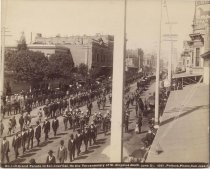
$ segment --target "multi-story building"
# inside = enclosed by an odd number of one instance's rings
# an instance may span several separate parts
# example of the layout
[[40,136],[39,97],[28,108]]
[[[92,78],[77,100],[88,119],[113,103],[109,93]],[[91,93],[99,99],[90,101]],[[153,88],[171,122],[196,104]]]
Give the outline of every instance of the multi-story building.
[[181,70],[186,70],[188,73],[190,70],[190,69],[193,65],[192,66],[193,60],[194,58],[192,57],[193,47],[192,48],[193,42],[191,41],[184,41],[183,46],[183,51],[181,55],[180,61],[179,64],[180,62],[179,66],[183,69]]
[[149,53],[145,55],[144,59],[143,63],[144,61],[144,67],[148,67],[152,72],[155,72],[156,68],[156,62],[157,64],[156,59],[156,55],[155,54],[151,54]]
[[193,30],[192,34],[189,35],[191,39],[192,43],[191,45],[192,49],[191,58],[193,70],[193,72],[196,72],[203,73],[203,58],[200,56],[205,53],[209,51],[210,41],[209,26],[210,28],[210,1],[196,1],[195,4],[195,10],[194,14],[193,25],[192,26]]
[[88,67],[88,69],[94,69],[100,75],[109,74],[112,72],[113,62],[113,53],[114,37],[111,35],[103,35],[97,34],[93,36],[85,36],[87,35],[79,36],[72,36],[62,37],[58,35],[55,37],[42,37],[42,35],[38,33],[33,44],[51,44],[61,45],[70,49],[75,65],[76,66],[77,66],[82,63],[86,64]]
[[142,70],[143,68],[143,64],[144,54],[142,50],[143,49],[138,49],[132,50],[134,49],[129,49],[127,50],[126,51],[126,68],[127,70],[131,70],[131,69],[137,72],[138,70]]

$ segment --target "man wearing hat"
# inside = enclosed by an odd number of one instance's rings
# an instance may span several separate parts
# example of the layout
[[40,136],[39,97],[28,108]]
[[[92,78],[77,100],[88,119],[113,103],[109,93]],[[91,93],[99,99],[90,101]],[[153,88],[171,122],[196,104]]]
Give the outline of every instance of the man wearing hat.
[[52,122],[52,126],[54,134],[54,136],[56,136],[58,127],[59,127],[59,122],[56,116],[54,116],[54,118]]
[[79,129],[78,128],[77,133],[75,137],[75,143],[77,151],[77,155],[78,157],[81,151],[80,148],[81,148],[82,140],[81,130]]
[[53,156],[53,151],[51,150],[49,150],[48,155],[46,160],[46,164],[52,164],[56,163],[56,160],[54,154]]
[[37,125],[35,129],[35,137],[37,141],[37,146],[39,146],[41,134],[41,126],[38,120],[36,123]]
[[48,134],[50,131],[50,123],[46,117],[42,128],[43,129],[44,129],[45,136],[45,140],[46,142],[49,137]]
[[128,132],[129,119],[129,115],[127,111],[125,114],[125,118],[124,122],[125,126],[125,132]]
[[90,129],[90,137],[89,144],[91,147],[92,141],[92,139],[95,145],[96,142],[96,131],[97,133],[96,129],[97,130],[92,121],[91,123],[89,131]]
[[152,130],[148,130],[148,132],[144,138],[143,137],[142,141],[144,144],[145,149],[146,148],[151,145],[155,136],[155,134],[150,131]]
[[70,160],[71,163],[73,159],[74,161],[75,155],[75,144],[74,135],[72,134],[71,133],[70,138],[68,142],[68,148]]
[[32,164],[37,164],[34,158],[33,158],[29,160],[29,163]]
[[65,131],[67,130],[68,116],[68,108],[66,108],[62,116],[63,116],[63,120]]
[[22,131],[24,123],[24,119],[22,113],[19,119],[20,130]]
[[16,160],[19,154],[18,149],[20,148],[21,144],[21,139],[18,133],[15,133],[17,134],[13,137],[12,144],[13,149],[14,148],[15,154],[15,158]]
[[33,142],[34,134],[34,130],[32,126],[30,126],[28,132],[28,143],[27,148],[28,150],[31,143],[31,148],[33,148]]
[[87,152],[88,144],[88,142],[90,138],[90,132],[88,127],[85,127],[85,129],[83,133],[83,139],[85,146],[85,152]]
[[9,141],[5,139],[7,138],[5,137],[3,137],[3,140],[1,144],[1,163],[5,164],[4,163],[6,157],[7,163],[9,163],[9,158],[8,153],[10,152],[9,145]]
[[80,126],[80,131],[84,130],[85,121],[85,117],[83,112],[81,112],[80,121],[79,120]]
[[26,149],[25,148],[28,137],[28,134],[25,128],[23,128],[23,131],[21,133],[21,142],[23,150],[23,154],[24,153]]
[[60,163],[64,163],[64,162],[67,158],[67,149],[64,145],[64,140],[61,140],[60,143],[60,145],[57,152],[57,159],[58,159]]

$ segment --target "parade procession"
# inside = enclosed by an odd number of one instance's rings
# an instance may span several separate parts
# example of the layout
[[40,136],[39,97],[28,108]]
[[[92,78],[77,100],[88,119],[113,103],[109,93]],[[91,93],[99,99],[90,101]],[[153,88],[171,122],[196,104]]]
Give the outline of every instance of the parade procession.
[[[20,94],[16,94],[9,97],[7,96],[4,101],[4,106],[2,107],[3,113],[3,118],[1,122],[1,135],[6,142],[6,137],[13,137],[11,145],[5,152],[6,153],[0,157],[10,163],[9,156],[10,149],[14,149],[15,159],[17,159],[20,154],[33,148],[40,145],[41,142],[47,142],[51,137],[55,137],[60,134],[56,131],[62,126],[63,131],[72,130],[70,137],[73,141],[73,147],[68,143],[69,147],[68,148],[70,155],[71,153],[70,162],[74,159],[76,153],[78,157],[81,152],[81,146],[84,141],[85,148],[85,152],[87,151],[88,147],[96,143],[97,134],[101,132],[105,135],[110,131],[111,116],[111,112],[110,108],[105,111],[104,109],[107,104],[111,104],[111,97],[110,91],[99,89],[89,92],[83,92],[76,94],[69,94],[68,90],[66,94],[58,90],[56,92],[48,91],[50,93],[36,96],[35,94],[29,93],[24,94],[23,90]],[[97,111],[94,107],[94,113],[92,103],[97,101]],[[3,122],[7,120],[7,124]],[[42,135],[44,139],[41,141]],[[51,130],[53,133],[49,134]],[[103,111],[103,114],[100,112]],[[76,132],[76,134],[72,133]]]
[[17,0],[1,0],[2,9],[0,79],[0,126],[1,154],[0,163],[2,168],[145,168],[206,168],[209,163],[209,129],[209,92],[210,0],[175,1],[167,0],[146,1],[120,0],[101,0],[97,1],[85,0],[58,0],[29,1]]

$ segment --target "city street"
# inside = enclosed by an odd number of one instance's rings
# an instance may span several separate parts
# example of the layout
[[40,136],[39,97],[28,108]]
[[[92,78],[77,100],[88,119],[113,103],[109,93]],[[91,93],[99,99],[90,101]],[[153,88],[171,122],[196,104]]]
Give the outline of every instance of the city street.
[[[58,147],[61,140],[64,140],[65,146],[67,146],[68,141],[70,138],[70,134],[74,133],[75,135],[77,131],[69,130],[65,131],[64,128],[63,118],[62,116],[58,117],[59,123],[58,133],[56,137],[53,136],[53,134],[52,127],[49,133],[49,140],[46,142],[44,142],[44,134],[42,130],[40,145],[39,147],[35,147],[32,149],[22,154],[22,148],[19,149],[20,157],[14,161],[15,157],[14,150],[11,146],[12,140],[12,136],[8,137],[7,138],[7,139],[10,143],[10,150],[9,157],[11,162],[12,160],[12,163],[28,163],[31,158],[33,158],[39,163],[44,163],[46,162],[46,158],[49,150],[53,150],[54,151],[54,155],[56,156]],[[107,158],[102,155],[101,160],[100,162],[100,158],[96,159],[92,158],[92,153],[96,154],[97,158],[101,151],[101,147],[107,145],[109,142],[109,138],[108,133],[106,137],[102,132],[102,134],[98,134],[97,139],[97,143],[89,148],[87,154],[83,154],[84,148],[84,144],[82,144],[81,150],[82,152],[80,156],[76,158],[77,159],[73,162],[84,162],[85,159],[89,162],[98,162],[96,161],[97,159],[99,163],[103,161]],[[31,112],[32,120],[31,124],[34,126],[37,120],[37,112],[39,108],[36,108]],[[98,109],[96,101],[93,102],[92,114],[99,111],[98,110]],[[108,102],[108,97],[107,99],[106,106],[104,110],[99,110],[102,114],[106,111],[110,109],[110,106]],[[19,128],[18,119],[20,115],[16,115],[17,123],[17,130],[19,130]],[[86,106],[79,108],[83,111],[86,110]],[[8,118],[7,118],[2,122],[7,123],[8,123]],[[37,143],[34,137],[34,145],[38,144]],[[65,162],[69,163],[69,159]],[[90,123],[92,120],[92,118],[90,118]],[[52,121],[51,119],[50,122]],[[6,130],[5,133],[7,132]]]
[[[123,141],[124,147],[126,151],[123,154],[124,157],[129,156],[129,155],[136,158],[142,158],[144,154],[145,151],[140,149],[143,147],[143,144],[141,140],[146,134],[149,129],[148,118],[149,117],[143,117],[143,121],[142,130],[140,134],[136,134],[135,131],[136,119],[135,106],[130,106],[130,112],[129,131],[128,133],[123,132]],[[148,89],[143,93],[142,93],[141,97],[144,102],[145,98],[147,99],[148,96],[154,92],[155,88],[155,82],[151,81],[151,83]],[[130,92],[134,92],[136,88],[136,83],[132,85],[131,86]],[[129,154],[126,154],[127,153]],[[124,159],[125,161],[125,158]]]
[[[20,156],[15,160],[14,150],[11,146],[13,135],[6,138],[10,143],[10,149],[9,158],[12,163],[27,163],[30,159],[34,158],[38,163],[45,163],[47,155],[49,150],[53,150],[56,157],[57,153],[57,150],[59,146],[60,141],[63,139],[66,147],[71,133],[77,134],[70,129],[66,131],[64,129],[63,116],[58,117],[59,123],[58,134],[54,138],[52,128],[49,134],[49,140],[46,142],[44,142],[44,134],[42,131],[41,142],[40,147],[36,147],[37,142],[34,137],[34,145],[33,149],[31,149],[22,154],[22,148],[19,149]],[[143,118],[143,125],[141,134],[135,134],[134,130],[135,128],[135,107],[130,107],[130,111],[129,132],[127,133],[123,133],[123,141],[124,147],[126,151],[124,152],[124,156],[132,155],[134,157],[142,157],[143,153],[140,149],[142,146],[141,140],[145,135],[148,129],[147,117]],[[102,132],[97,135],[97,140],[96,144],[89,147],[88,152],[84,153],[85,148],[83,143],[81,148],[81,152],[80,156],[76,158],[73,162],[76,163],[87,162],[91,163],[100,162],[109,162],[109,155],[104,152],[105,148],[110,144],[110,132],[108,132],[106,136]],[[143,100],[148,97],[149,94],[154,92],[154,87],[155,83],[151,81],[151,84],[147,90],[142,95]],[[31,125],[35,125],[37,118],[37,114],[39,107],[34,109],[31,113],[32,119]],[[99,110],[102,114],[111,108],[107,96],[106,106],[104,110]],[[137,86],[134,82],[130,87],[130,91],[125,95],[128,95],[136,90]],[[93,102],[92,114],[99,111],[97,105],[96,101]],[[19,125],[18,121],[20,114],[15,115],[17,122],[16,131],[19,131]],[[7,117],[3,120],[3,124],[6,125],[10,119],[6,116]],[[86,109],[86,105],[80,108],[82,111]],[[69,164],[69,157],[65,162]],[[92,122],[92,115],[89,121]],[[7,132],[5,129],[4,136]],[[42,122],[44,120],[44,116],[43,118]],[[139,147],[138,149],[135,147]]]

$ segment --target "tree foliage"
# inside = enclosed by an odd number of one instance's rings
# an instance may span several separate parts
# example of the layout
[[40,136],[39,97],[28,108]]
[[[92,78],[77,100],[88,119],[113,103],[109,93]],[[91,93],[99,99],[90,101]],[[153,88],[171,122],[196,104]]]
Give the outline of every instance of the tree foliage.
[[17,52],[13,58],[14,63],[12,63],[12,68],[15,74],[17,79],[20,80],[30,82],[34,82],[43,80],[45,76],[45,72],[47,71],[48,64],[48,60],[44,55],[44,54],[40,52],[36,52],[27,50],[21,50]]
[[82,63],[80,65],[79,63],[78,69],[78,73],[82,75],[84,77],[86,77],[88,73],[88,66],[86,64]]
[[59,78],[63,77],[63,78],[72,76],[71,75],[72,69],[74,65],[73,59],[72,58],[70,54],[60,53],[54,53],[56,54],[52,54],[49,58],[49,62],[47,75],[49,79]]
[[6,81],[5,86],[5,94],[8,96],[12,95],[12,91],[9,81]]

